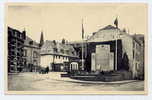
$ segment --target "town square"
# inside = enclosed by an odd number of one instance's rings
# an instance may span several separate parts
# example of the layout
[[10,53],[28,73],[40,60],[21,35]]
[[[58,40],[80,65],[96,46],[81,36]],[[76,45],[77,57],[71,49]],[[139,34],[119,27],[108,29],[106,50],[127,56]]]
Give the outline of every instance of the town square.
[[145,34],[147,34],[146,20],[147,12],[147,6],[144,4],[96,4],[83,4],[79,3],[69,4],[57,4],[53,3],[47,4],[32,4],[8,4],[7,7],[7,39],[7,86],[8,91],[57,91],[74,91],[72,92],[80,91],[87,91],[91,94],[93,90],[99,93],[104,91],[111,92],[124,91],[131,91],[144,92],[146,83],[145,64]]

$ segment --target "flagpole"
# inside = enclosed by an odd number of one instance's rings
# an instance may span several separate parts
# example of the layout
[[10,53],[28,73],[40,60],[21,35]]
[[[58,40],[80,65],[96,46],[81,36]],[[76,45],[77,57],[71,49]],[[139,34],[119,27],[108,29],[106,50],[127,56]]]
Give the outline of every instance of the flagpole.
[[84,53],[83,46],[83,38],[82,40],[82,69],[84,67],[83,58],[83,51]]
[[[115,52],[116,51],[116,54],[115,54],[115,70],[117,70],[117,31],[116,31],[116,44],[115,43],[116,47],[115,48],[116,48]],[[117,30],[117,29],[116,29]]]
[[115,50],[115,69],[113,70],[117,70],[117,53],[118,53],[117,49],[118,43],[117,45],[118,32],[118,19],[116,17],[116,21],[115,19],[114,23],[116,26],[116,38],[115,47],[116,45]]
[[82,70],[84,68],[83,57],[83,51],[84,53],[83,46],[83,36],[84,38],[83,34],[84,36],[83,24],[83,18],[82,21]]

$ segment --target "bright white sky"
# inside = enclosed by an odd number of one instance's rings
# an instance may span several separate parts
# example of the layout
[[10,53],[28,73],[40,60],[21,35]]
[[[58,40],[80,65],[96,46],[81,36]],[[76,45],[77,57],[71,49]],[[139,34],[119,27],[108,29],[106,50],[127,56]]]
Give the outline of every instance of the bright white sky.
[[6,16],[7,25],[13,28],[15,28],[21,31],[25,28],[27,32],[27,35],[33,39],[39,42],[40,38],[41,31],[43,30],[44,36],[44,40],[60,40],[64,38],[69,41],[74,41],[81,40],[81,23],[82,17],[84,21],[84,27],[85,35],[88,35],[110,24],[112,25],[117,15],[118,17],[119,28],[123,29],[124,28],[128,29],[131,34],[137,33],[138,34],[143,34],[147,33],[147,6],[144,4],[105,4],[101,3],[95,4],[55,4],[47,3],[49,4],[21,4],[9,5],[8,8],[8,12]]

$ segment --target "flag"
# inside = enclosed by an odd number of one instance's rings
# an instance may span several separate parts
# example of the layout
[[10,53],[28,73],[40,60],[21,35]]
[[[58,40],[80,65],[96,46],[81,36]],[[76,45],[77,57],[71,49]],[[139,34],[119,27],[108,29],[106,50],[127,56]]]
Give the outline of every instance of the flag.
[[84,30],[83,23],[83,19],[82,21],[82,40],[84,37]]
[[118,19],[116,18],[114,22],[115,25],[118,29]]

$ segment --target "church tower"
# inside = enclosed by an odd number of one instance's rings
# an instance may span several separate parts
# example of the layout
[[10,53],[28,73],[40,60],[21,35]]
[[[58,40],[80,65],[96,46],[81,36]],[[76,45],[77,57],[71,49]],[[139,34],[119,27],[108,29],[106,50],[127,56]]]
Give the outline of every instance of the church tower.
[[41,48],[44,43],[43,32],[41,32],[40,43],[39,45]]

